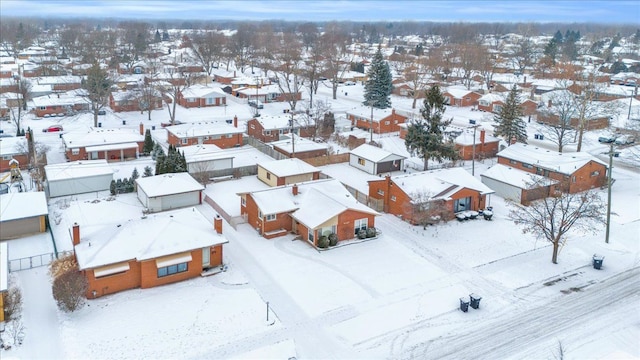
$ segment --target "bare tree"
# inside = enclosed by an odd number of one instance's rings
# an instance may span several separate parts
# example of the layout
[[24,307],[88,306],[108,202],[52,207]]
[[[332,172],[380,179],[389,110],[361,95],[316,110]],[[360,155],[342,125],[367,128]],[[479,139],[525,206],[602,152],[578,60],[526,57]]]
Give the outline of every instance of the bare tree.
[[329,130],[330,125],[325,120],[326,116],[331,110],[331,103],[327,101],[316,100],[313,106],[310,101],[306,107],[305,112],[300,115],[300,125],[308,130],[311,136],[312,140],[316,140],[316,136],[323,136],[334,131],[332,126]]
[[167,104],[167,109],[170,119],[171,125],[175,124],[176,116],[177,102],[182,92],[200,77],[196,74],[181,73],[172,69],[168,72],[169,78],[164,80],[162,85],[157,88],[163,95],[164,100]]
[[112,81],[108,76],[107,72],[101,66],[98,62],[94,62],[90,69],[88,70],[86,79],[83,80],[83,88],[85,91],[82,96],[89,105],[89,111],[93,114],[94,122],[94,127],[98,127],[98,120],[99,112],[107,105],[111,91]]
[[326,25],[325,32],[322,36],[323,52],[325,57],[324,62],[324,72],[328,78],[332,81],[332,98],[337,100],[337,94],[338,84],[340,79],[348,69],[348,64],[350,64],[354,56],[348,49],[350,38],[344,33],[343,33],[336,23],[330,23]]
[[205,31],[207,32],[195,34],[191,43],[191,49],[196,57],[207,73],[210,76],[213,68],[216,67],[222,57],[222,52],[226,39],[224,35],[215,31]]
[[552,197],[532,202],[527,207],[511,202],[509,216],[516,224],[522,226],[523,233],[532,233],[536,239],[545,240],[551,242],[553,248],[552,257],[552,263],[557,264],[558,251],[565,245],[569,231],[573,229],[586,232],[597,233],[598,229],[597,225],[605,225],[604,210],[605,206],[598,193],[592,190],[573,194],[563,193],[557,193]]
[[535,57],[536,53],[535,45],[531,38],[531,35],[533,30],[531,24],[525,24],[520,31],[521,35],[518,39],[515,44],[515,50],[513,54],[513,62],[519,72],[523,74],[525,69],[532,65],[535,61]]
[[562,152],[565,146],[572,142],[575,136],[575,131],[571,126],[571,121],[576,115],[574,95],[567,90],[559,90],[548,96],[548,103],[544,105],[543,109],[539,111],[538,119],[542,122],[542,127],[541,132],[552,142],[558,146],[558,152]]
[[227,43],[228,51],[232,54],[235,61],[236,68],[238,68],[243,73],[248,63],[253,44],[252,38],[255,33],[255,26],[248,23],[241,23],[238,28],[235,34],[231,36],[231,37]]
[[273,51],[272,58],[269,64],[265,64],[267,68],[273,72],[277,80],[276,83],[285,101],[289,104],[292,111],[292,117],[296,107],[297,103],[300,99],[301,84],[303,80],[302,76],[304,63],[302,62],[301,45],[298,40],[293,34],[285,33],[278,48]]
[[20,318],[21,314],[23,301],[21,292],[19,288],[14,286],[7,291],[2,294],[4,306],[4,318],[8,320],[12,320]]
[[476,44],[466,44],[462,45],[456,45],[453,50],[455,54],[457,62],[455,67],[460,70],[460,75],[463,85],[468,89],[470,89],[473,82],[473,78],[480,66],[479,61],[486,51],[482,45]]
[[16,127],[19,134],[22,130],[22,120],[23,116],[26,112],[27,108],[27,103],[31,97],[31,89],[32,87],[31,83],[23,78],[19,79],[14,79],[12,80],[19,91],[15,93],[7,93],[7,102],[11,102],[13,106],[8,106],[11,114],[12,121]]
[[412,65],[404,69],[404,78],[410,86],[412,91],[411,95],[413,100],[412,105],[412,109],[415,109],[417,105],[417,101],[424,93],[427,85],[427,81],[430,77],[428,70],[428,58],[425,56],[419,56],[413,61]]
[[411,221],[413,224],[423,226],[423,230],[429,225],[433,225],[442,221],[446,221],[451,218],[452,212],[447,206],[446,202],[441,199],[434,199],[433,195],[430,191],[423,189],[414,192],[410,194],[411,201],[403,205],[403,210],[405,214],[405,219]]

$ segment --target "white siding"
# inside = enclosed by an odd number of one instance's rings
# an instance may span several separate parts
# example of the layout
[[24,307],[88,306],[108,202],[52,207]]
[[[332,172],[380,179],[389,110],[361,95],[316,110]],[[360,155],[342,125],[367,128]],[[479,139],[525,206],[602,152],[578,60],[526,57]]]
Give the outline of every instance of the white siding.
[[106,174],[104,175],[100,175],[80,178],[66,179],[62,180],[48,181],[48,185],[49,197],[55,197],[79,194],[84,193],[100,191],[108,191],[110,187],[110,183],[113,178],[111,174]]
[[200,201],[200,191],[194,192],[164,196],[159,198],[161,202],[162,211],[164,211],[183,207],[190,206],[198,205]]
[[[374,163],[370,161],[352,154],[350,154],[349,163],[352,166],[356,168],[366,172],[370,174],[375,174],[375,163]],[[359,164],[358,161],[360,159],[364,160],[364,165]]]
[[518,187],[498,181],[494,179],[486,177],[481,175],[481,180],[483,184],[484,184],[496,192],[497,195],[505,199],[509,199],[520,204],[521,202],[522,189]]

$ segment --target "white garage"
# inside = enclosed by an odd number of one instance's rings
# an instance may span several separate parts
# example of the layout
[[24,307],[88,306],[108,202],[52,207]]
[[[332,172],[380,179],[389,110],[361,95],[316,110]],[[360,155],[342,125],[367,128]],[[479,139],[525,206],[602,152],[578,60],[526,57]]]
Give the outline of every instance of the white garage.
[[199,183],[188,173],[170,173],[136,179],[138,200],[152,213],[201,204],[202,198],[202,191],[205,187]]
[[46,182],[47,191],[50,198],[85,193],[101,191],[108,191],[113,177],[113,171],[106,160],[83,160],[79,161],[47,165],[45,166]]
[[481,175],[481,181],[503,198],[509,200],[525,205],[532,201],[550,196],[554,190],[554,185],[559,182],[539,175],[529,173],[524,171],[500,164],[495,164]]

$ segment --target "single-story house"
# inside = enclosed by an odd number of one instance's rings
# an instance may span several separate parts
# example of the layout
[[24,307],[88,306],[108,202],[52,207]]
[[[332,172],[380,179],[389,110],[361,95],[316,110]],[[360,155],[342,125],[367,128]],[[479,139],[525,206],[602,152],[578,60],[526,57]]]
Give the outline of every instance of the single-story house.
[[556,185],[558,181],[510,167],[502,164],[495,164],[481,175],[481,181],[490,188],[496,192],[496,194],[506,199],[525,205],[529,204],[532,201],[545,198],[554,194]]
[[574,193],[604,186],[607,180],[607,164],[585,152],[561,153],[524,144],[516,143],[497,153],[498,163],[527,172],[543,176],[558,181],[556,188],[565,192]]
[[398,125],[406,122],[407,116],[400,114],[394,109],[379,109],[362,105],[346,112],[347,118],[351,121],[351,125],[361,129],[370,130],[373,121],[373,132],[378,134],[383,133],[398,132],[400,129]]
[[405,157],[368,144],[363,144],[350,151],[349,160],[350,165],[361,170],[374,175],[396,171],[400,171],[404,170],[404,163]]
[[62,76],[45,76],[34,79],[31,81],[35,84],[42,85],[51,85],[53,92],[64,92],[72,90],[80,89],[82,82],[82,77],[73,75],[64,75]]
[[456,213],[471,210],[476,211],[485,208],[488,204],[486,196],[495,192],[462,168],[454,168],[391,176],[376,180],[369,181],[369,197],[382,201],[385,212],[393,214],[413,224],[422,223],[425,216],[437,216],[444,220],[452,219]]
[[233,118],[233,126],[225,122],[206,122],[188,123],[166,127],[167,133],[167,140],[169,144],[177,147],[201,144],[212,144],[222,148],[240,147],[243,143],[243,137],[244,131],[238,128],[237,116]]
[[162,94],[158,91],[154,90],[146,90],[142,91],[136,90],[126,90],[122,91],[112,92],[109,99],[109,106],[114,112],[131,111],[145,111],[149,109],[161,109],[163,106]]
[[140,178],[136,179],[138,200],[147,208],[148,212],[152,213],[190,206],[198,205],[202,203],[202,193],[204,186],[197,182],[189,173],[184,172],[182,173],[170,173]]
[[228,242],[222,234],[222,220],[218,215],[214,220],[214,227],[195,207],[165,213],[148,215],[122,223],[105,226],[95,226],[83,228],[81,237],[80,227],[77,223],[72,226],[72,240],[80,271],[85,275],[88,282],[86,297],[92,299],[125,290],[137,288],[148,288],[177,282],[201,276],[205,270],[222,265],[223,259],[223,244]]
[[[282,114],[280,115],[265,115],[252,119],[247,122],[247,133],[248,135],[266,143],[279,140],[282,135],[289,136],[291,129],[290,121],[292,120],[292,116],[289,114]],[[310,137],[313,133],[315,129],[315,124],[308,124],[306,120],[301,117],[301,115],[293,115],[293,132],[302,137]]]
[[329,152],[329,145],[325,143],[318,143],[293,134],[292,138],[275,141],[269,143],[273,148],[274,150],[287,157],[291,158],[306,159],[327,156]]
[[113,179],[113,170],[105,159],[100,160],[85,160],[47,165],[45,167],[46,185],[46,190],[50,198],[91,192],[106,191],[110,190],[110,184]]
[[76,90],[63,93],[53,94],[42,96],[32,98],[35,113],[37,117],[56,116],[69,115],[77,112],[89,110],[90,105],[88,100],[81,95],[81,90]]
[[106,159],[108,161],[122,161],[128,158],[138,158],[142,150],[144,143],[144,136],[141,131],[129,129],[99,129],[86,132],[69,132],[62,134],[66,157],[69,161]]
[[268,239],[284,235],[290,232],[300,235],[302,239],[316,246],[319,236],[327,236],[332,233],[337,235],[339,241],[355,238],[359,230],[375,226],[375,218],[379,213],[358,202],[338,180],[332,179],[324,179],[297,184],[281,186],[258,191],[239,193],[241,200],[241,214],[247,218],[247,222],[263,236]]
[[227,71],[223,69],[217,68],[219,69],[213,69],[212,72],[213,80],[220,83],[230,85],[236,77],[236,71]]
[[290,159],[276,160],[258,163],[257,166],[258,173],[257,175],[258,179],[270,186],[273,187],[315,180],[318,180],[320,175],[320,169],[317,168],[297,158],[288,158]]
[[496,156],[500,149],[499,146],[501,139],[486,134],[484,129],[477,130],[465,129],[461,134],[454,138],[454,142],[456,149],[458,149],[461,160],[471,160],[474,155],[474,143],[475,145],[475,158],[480,159],[491,158]]
[[478,100],[478,107],[477,105],[478,110],[488,112],[495,113],[499,113],[502,109],[505,103],[505,99],[503,95],[498,93],[488,93],[481,96]]
[[443,95],[447,104],[451,106],[462,107],[467,107],[477,105],[480,98],[482,94],[470,90],[458,88],[449,88],[443,92]]
[[[180,149],[186,160],[189,174],[199,177],[202,173],[210,174],[216,170],[233,169],[233,163],[234,155],[227,152],[215,145],[211,144],[201,144],[182,147]],[[205,178],[209,178],[208,174]]]
[[178,94],[178,104],[186,108],[198,107],[221,106],[226,105],[226,93],[221,89],[217,87],[212,87],[196,84],[185,89]]
[[6,194],[0,194],[0,240],[6,240],[16,238],[46,231],[45,218],[48,214],[48,210],[45,192],[11,192]]
[[10,163],[14,158],[18,163],[20,168],[25,169],[29,163],[26,137],[5,137],[0,139],[0,172],[5,172],[10,170]]
[[[555,90],[542,95],[541,99],[544,105],[537,109],[536,117],[539,123],[547,124],[556,126],[561,125],[568,126],[574,129],[578,129],[580,122],[580,116],[579,111],[575,106],[566,104],[572,104],[575,95],[567,90]],[[600,114],[591,114],[584,119],[584,129],[588,130],[603,129],[609,127],[609,118],[610,114],[604,112]]]

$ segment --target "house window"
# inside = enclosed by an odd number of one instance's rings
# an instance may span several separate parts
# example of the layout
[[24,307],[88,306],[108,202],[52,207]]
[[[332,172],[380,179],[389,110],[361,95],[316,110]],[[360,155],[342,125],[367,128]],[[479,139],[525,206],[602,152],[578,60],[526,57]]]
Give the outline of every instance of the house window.
[[285,134],[285,130],[281,129],[279,131],[280,136],[281,135]]
[[46,106],[40,106],[40,108],[38,109],[42,110],[46,110]]
[[458,199],[454,201],[454,212],[458,212],[463,211],[470,210],[471,206],[471,197],[468,197],[464,198]]
[[550,174],[548,170],[544,170],[543,175],[543,176],[548,177],[549,177],[549,173]]
[[377,192],[378,195],[384,195],[384,191],[382,189],[378,189]]
[[3,155],[3,160],[11,160],[12,156],[10,155]]
[[265,135],[270,136],[271,135],[271,131],[269,130],[265,130],[264,133]]
[[509,161],[510,164],[515,164],[513,165],[517,164],[517,161],[512,159],[511,159]]
[[207,247],[202,249],[202,265],[204,266],[208,266],[210,263],[210,248]]
[[266,215],[266,221],[272,221],[276,220],[276,214],[268,214],[270,215]]
[[500,105],[494,105],[493,109],[494,111],[495,112],[499,112],[497,113],[501,112],[503,107]]
[[266,177],[269,181],[271,178],[271,174],[268,172],[267,171]]
[[246,206],[246,199],[245,197],[241,197],[241,204],[242,206]]
[[385,121],[385,125],[389,125],[391,123],[389,121]]
[[312,243],[314,243],[314,233],[313,229],[308,229],[308,241]]
[[228,134],[227,133],[226,138],[232,138],[233,136],[233,134]]
[[571,178],[571,182],[574,183],[576,183],[576,176],[572,176]]
[[479,103],[480,106],[487,106],[489,105],[488,101],[484,100],[480,100]]
[[358,158],[358,161],[357,161],[359,165],[363,165],[364,167],[365,163],[365,159],[361,158]]
[[159,278],[187,271],[188,269],[188,264],[186,261],[185,263],[181,263],[164,267],[158,268],[157,270],[157,274],[158,278]]
[[261,211],[259,209],[258,213],[258,217],[261,221],[263,217],[263,216]]
[[600,172],[599,171],[595,171],[591,173],[591,176],[594,177],[599,176]]
[[542,175],[543,173],[543,169],[539,167],[536,167],[536,174],[538,175]]
[[396,197],[392,195],[390,198],[391,201],[395,202],[396,201]]
[[73,148],[72,151],[72,155],[79,155],[79,148]]
[[196,101],[195,98],[188,98],[187,101],[190,102],[195,102]]
[[355,223],[354,230],[354,234],[358,235],[356,234],[360,231],[358,230],[366,230],[368,226],[368,219],[366,218],[361,219],[355,220],[354,225]]
[[255,125],[251,124],[250,127],[251,129],[255,129]]
[[214,103],[214,98],[206,98],[206,104],[209,105],[213,105]]
[[181,138],[181,143],[184,145],[188,144],[188,140],[187,138],[183,138],[182,140]]
[[532,169],[534,167],[530,164],[526,163],[522,163],[522,165],[523,167],[528,169]]

